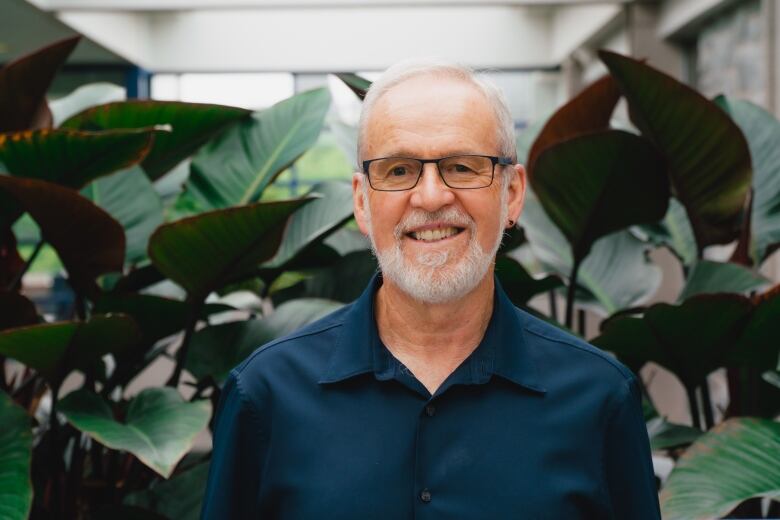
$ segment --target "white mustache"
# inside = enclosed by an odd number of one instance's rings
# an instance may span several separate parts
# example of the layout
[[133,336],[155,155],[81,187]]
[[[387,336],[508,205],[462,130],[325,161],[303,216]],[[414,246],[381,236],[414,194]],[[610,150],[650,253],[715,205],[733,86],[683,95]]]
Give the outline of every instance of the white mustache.
[[469,229],[473,229],[474,225],[474,220],[461,210],[454,207],[448,207],[432,212],[428,212],[421,210],[416,210],[405,217],[395,226],[394,231],[395,238],[399,240],[407,233],[413,229],[425,225],[437,222],[445,222],[452,225]]

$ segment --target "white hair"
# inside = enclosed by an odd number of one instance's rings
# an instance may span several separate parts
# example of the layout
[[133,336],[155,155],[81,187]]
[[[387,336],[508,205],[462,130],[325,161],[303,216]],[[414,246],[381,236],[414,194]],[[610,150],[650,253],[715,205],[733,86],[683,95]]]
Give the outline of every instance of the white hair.
[[357,159],[358,168],[362,165],[362,152],[367,122],[377,101],[385,94],[394,87],[405,81],[416,77],[428,75],[459,80],[472,84],[483,94],[493,110],[498,123],[497,136],[501,155],[516,161],[516,144],[514,130],[514,122],[505,97],[502,91],[494,84],[485,78],[479,76],[471,67],[439,59],[416,59],[402,61],[390,67],[370,86],[364,99],[358,126]]

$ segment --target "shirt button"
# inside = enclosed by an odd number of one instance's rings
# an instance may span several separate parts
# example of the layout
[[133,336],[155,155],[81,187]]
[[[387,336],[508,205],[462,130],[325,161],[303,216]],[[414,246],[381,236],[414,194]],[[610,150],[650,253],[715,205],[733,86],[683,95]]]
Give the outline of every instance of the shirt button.
[[426,413],[429,417],[433,417],[435,414],[436,409],[434,405],[430,404],[429,404],[425,407],[425,411]]
[[422,501],[427,503],[431,501],[431,494],[430,492],[427,488],[422,490],[420,494],[420,498]]

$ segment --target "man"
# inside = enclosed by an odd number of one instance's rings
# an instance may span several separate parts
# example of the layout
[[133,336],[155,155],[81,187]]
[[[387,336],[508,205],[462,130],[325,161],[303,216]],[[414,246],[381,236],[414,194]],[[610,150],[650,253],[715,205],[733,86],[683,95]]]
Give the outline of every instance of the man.
[[493,275],[493,261],[504,231],[519,219],[526,187],[525,170],[516,163],[512,120],[501,93],[460,66],[435,64],[394,66],[373,84],[365,100],[359,130],[358,160],[363,169],[353,177],[354,214],[361,231],[369,236],[381,270],[356,302],[295,333],[264,346],[233,371],[223,390],[203,518],[376,519],[446,518],[643,519],[660,517],[647,437],[635,377],[609,355],[513,307]]

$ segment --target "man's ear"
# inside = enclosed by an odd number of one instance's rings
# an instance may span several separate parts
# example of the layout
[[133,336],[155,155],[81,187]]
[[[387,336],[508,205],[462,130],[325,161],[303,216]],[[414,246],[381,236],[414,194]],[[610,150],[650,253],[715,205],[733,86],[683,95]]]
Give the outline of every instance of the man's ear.
[[525,197],[525,192],[527,184],[527,175],[524,166],[518,163],[513,166],[514,172],[510,181],[508,189],[508,218],[517,223],[523,208]]
[[369,232],[368,221],[369,221],[368,210],[364,196],[364,191],[361,183],[366,182],[364,174],[360,172],[354,172],[352,180],[353,204],[353,210],[355,219],[360,230],[364,235],[368,236]]

